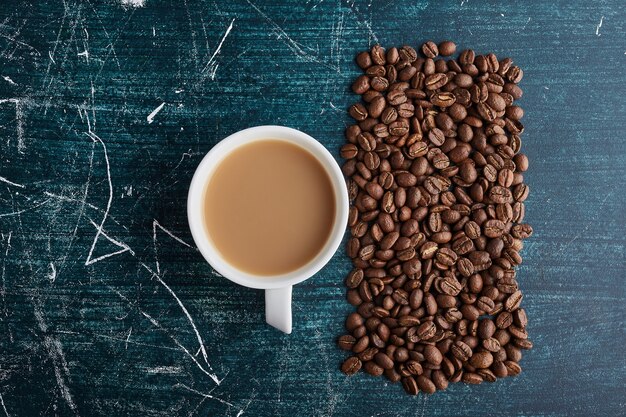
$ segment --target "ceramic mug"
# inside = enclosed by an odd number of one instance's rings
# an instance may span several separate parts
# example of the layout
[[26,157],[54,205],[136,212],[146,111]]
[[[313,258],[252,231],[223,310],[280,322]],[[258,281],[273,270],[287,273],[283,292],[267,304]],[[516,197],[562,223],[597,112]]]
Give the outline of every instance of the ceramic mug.
[[[327,149],[312,137],[300,131],[288,127],[267,125],[249,128],[235,133],[222,140],[209,151],[200,163],[192,179],[188,195],[187,209],[189,226],[195,243],[203,256],[216,271],[229,280],[245,287],[265,290],[265,310],[267,323],[286,333],[291,333],[292,325],[291,299],[293,286],[313,276],[329,261],[340,245],[347,223],[349,207],[347,188],[343,175],[337,163]],[[222,160],[237,148],[250,143],[267,139],[287,141],[303,148],[313,155],[325,169],[331,181],[335,199],[335,217],[331,232],[324,247],[310,262],[295,270],[285,274],[273,276],[258,276],[242,271],[225,261],[208,236],[204,223],[204,194],[208,183],[215,169]]]

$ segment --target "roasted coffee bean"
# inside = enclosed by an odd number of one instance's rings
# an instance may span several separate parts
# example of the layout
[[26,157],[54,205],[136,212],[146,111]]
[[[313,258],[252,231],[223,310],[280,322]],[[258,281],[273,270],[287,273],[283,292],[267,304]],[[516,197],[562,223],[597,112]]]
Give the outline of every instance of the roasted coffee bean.
[[513,318],[515,325],[521,328],[525,328],[527,324],[527,317],[524,309],[520,308],[513,312]]
[[451,347],[451,351],[454,357],[458,359],[463,362],[467,361],[472,355],[472,350],[468,345],[461,341],[456,341]]
[[374,356],[374,359],[376,363],[377,364],[384,369],[391,369],[394,367],[394,363],[392,359],[384,353],[380,352]]
[[431,41],[427,41],[422,45],[421,50],[424,55],[429,58],[434,58],[438,56],[439,55],[439,51],[437,45],[433,42]]
[[423,373],[423,369],[421,364],[416,360],[410,360],[405,363],[405,367],[409,374],[412,375],[420,375]]
[[356,344],[356,339],[351,335],[343,335],[345,336],[341,336],[338,340],[338,345],[341,349],[349,351],[353,349],[355,342]]
[[368,361],[363,364],[363,369],[369,374],[373,376],[379,376],[383,374],[384,370],[384,369],[373,361]]
[[506,360],[504,363],[505,366],[507,371],[507,375],[511,376],[515,376],[519,374],[521,372],[521,368],[519,364],[515,362]]
[[432,345],[426,345],[423,353],[426,360],[430,363],[435,365],[439,365],[442,361],[443,360],[443,356],[441,352],[436,346]]
[[430,40],[421,46],[422,59],[411,46],[385,49],[378,45],[356,57],[357,64],[365,73],[354,82],[353,89],[363,100],[351,106],[348,113],[358,122],[345,130],[346,144],[341,149],[351,205],[348,222],[352,235],[346,248],[355,268],[346,276],[347,300],[358,309],[345,323],[350,334],[340,337],[339,346],[358,355],[346,367],[356,362],[372,375],[384,375],[392,381],[401,380],[406,391],[413,394],[445,389],[450,382],[480,383],[520,372],[521,349],[531,348],[515,267],[521,263],[522,240],[532,236],[532,228],[523,222],[529,190],[522,175],[528,168],[528,158],[520,152],[523,111],[516,102],[523,94],[518,84],[524,73],[507,58],[499,60],[495,54],[476,55],[471,49],[462,52],[457,60],[434,59],[455,53],[456,46],[448,40],[437,45]]
[[350,273],[346,279],[346,286],[349,288],[357,288],[362,281],[364,276],[363,271],[362,269],[355,269],[350,272]]
[[406,376],[401,379],[401,381],[402,385],[407,394],[412,395],[416,395],[419,393],[419,389],[417,384],[414,378],[410,376]]
[[379,45],[374,45],[371,49],[370,53],[372,61],[376,64],[379,65],[384,65],[386,62],[385,49]]
[[483,378],[477,373],[469,372],[464,372],[461,379],[464,382],[470,384],[479,384],[483,382]]
[[504,304],[506,311],[511,312],[518,309],[521,303],[523,297],[522,293],[519,290],[509,295]]
[[443,73],[435,73],[425,78],[425,85],[426,89],[431,90],[436,90],[444,86],[448,81],[447,75]]
[[354,93],[358,94],[362,94],[369,90],[370,86],[370,78],[365,75],[361,75],[352,85],[352,89]]
[[356,357],[353,356],[344,361],[341,367],[341,371],[347,375],[353,375],[358,372],[361,368],[362,367],[362,363],[360,359]]
[[444,41],[438,44],[438,51],[441,56],[449,56],[453,55],[456,51],[456,45],[454,42],[450,41]]
[[480,351],[482,352],[477,352],[473,354],[469,361],[469,362],[474,368],[481,369],[489,368],[493,362],[493,357],[491,353],[487,351]]
[[419,375],[416,379],[417,384],[420,390],[421,391],[427,394],[432,394],[436,392],[436,388],[435,385],[430,379],[423,375]]

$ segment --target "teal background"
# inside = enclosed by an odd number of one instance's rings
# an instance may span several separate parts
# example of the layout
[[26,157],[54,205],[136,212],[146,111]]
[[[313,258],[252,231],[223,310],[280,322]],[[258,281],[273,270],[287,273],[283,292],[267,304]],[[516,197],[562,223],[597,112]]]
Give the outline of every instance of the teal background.
[[[0,416],[468,416],[624,416],[626,319],[624,222],[626,35],[623,1],[480,2],[475,0],[398,2],[317,0],[284,2],[260,1],[146,1],[142,7],[122,6],[123,1],[24,1],[0,0]],[[453,39],[463,48],[512,57],[524,70],[522,106],[526,109],[523,149],[531,158],[527,218],[536,233],[525,245],[520,276],[534,349],[524,356],[521,376],[478,386],[457,384],[434,396],[407,397],[400,387],[361,373],[349,379],[337,370],[345,355],[334,345],[350,307],[344,300],[343,279],[351,264],[341,250],[320,274],[294,289],[294,333],[288,337],[263,324],[263,293],[237,286],[215,275],[193,246],[185,215],[185,196],[193,172],[203,155],[220,139],[242,128],[263,124],[284,124],[310,133],[336,155],[349,119],[345,110],[356,98],[348,89],[358,71],[352,60],[356,52],[375,44],[416,46],[428,39]]]

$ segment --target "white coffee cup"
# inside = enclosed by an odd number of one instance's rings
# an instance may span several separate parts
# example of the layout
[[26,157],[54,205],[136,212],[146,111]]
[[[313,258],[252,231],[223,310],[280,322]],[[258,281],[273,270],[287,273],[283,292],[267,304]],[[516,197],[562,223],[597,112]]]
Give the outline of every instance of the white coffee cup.
[[[265,310],[267,323],[286,333],[292,333],[291,295],[293,286],[313,276],[329,261],[340,245],[347,222],[349,207],[347,188],[342,172],[333,157],[326,148],[310,136],[300,131],[288,127],[267,125],[249,128],[235,133],[222,140],[209,151],[200,163],[192,179],[188,195],[187,209],[189,226],[194,240],[202,255],[216,271],[229,280],[246,287],[265,290]],[[282,140],[298,145],[312,154],[323,166],[330,177],[335,197],[335,220],[330,234],[324,247],[310,262],[295,270],[285,274],[274,276],[258,276],[242,271],[225,261],[208,236],[204,223],[204,195],[209,179],[220,162],[235,149],[250,143],[267,139]]]

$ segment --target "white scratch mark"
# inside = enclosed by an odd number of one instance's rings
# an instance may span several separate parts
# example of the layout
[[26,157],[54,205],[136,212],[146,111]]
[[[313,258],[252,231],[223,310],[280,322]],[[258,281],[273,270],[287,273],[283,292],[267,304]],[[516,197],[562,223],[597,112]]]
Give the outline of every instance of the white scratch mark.
[[120,3],[124,9],[136,8],[140,8],[145,6],[145,0],[121,0]]
[[[238,413],[235,417],[239,417],[244,414],[256,396],[256,391],[253,387],[251,395],[246,404]],[[258,383],[259,382],[253,379],[254,381]]]
[[160,267],[157,252],[157,238],[156,234],[157,230],[157,226],[159,228],[168,235],[176,241],[180,243],[189,248],[193,248],[194,247],[184,241],[180,238],[176,236],[170,231],[162,226],[155,218],[153,224],[153,244],[155,255],[156,261],[157,273],[160,274]]
[[146,372],[149,374],[178,374],[182,372],[182,367],[178,366],[158,366],[156,367],[152,367],[146,368]]
[[0,214],[0,218],[3,217],[7,217],[19,215],[23,213],[28,211],[33,210],[45,204],[51,200],[47,199],[40,203],[25,209],[20,210],[8,213],[2,213]]
[[[88,132],[87,134],[94,142],[98,142],[102,145],[107,169],[107,180],[109,188],[109,195],[104,215],[99,225],[96,225],[92,220],[91,223],[96,227],[97,232],[92,243],[85,265],[90,265],[106,258],[128,251],[134,255],[134,252],[127,245],[112,238],[102,231],[110,210],[113,198],[113,189],[111,177],[110,166],[107,149],[105,144],[94,132]],[[99,257],[95,259],[92,259],[94,249],[98,240],[101,235],[107,238],[111,242],[122,248],[121,250],[105,255]]]
[[52,361],[56,380],[63,397],[72,411],[77,415],[78,415],[77,407],[74,401],[68,386],[65,380],[70,377],[70,373],[67,364],[62,348],[62,346],[58,339],[54,338],[48,334],[48,328],[39,306],[35,306],[34,313],[39,328],[44,335],[44,344]]
[[91,265],[96,263],[104,259],[127,252],[130,252],[134,257],[135,253],[129,246],[124,243],[113,238],[106,233],[102,227],[98,225],[90,219],[90,223],[99,231],[100,235],[104,237],[112,243],[122,248],[120,250],[97,257],[98,258],[91,259],[91,251],[85,265]]
[[460,6],[462,7],[464,4],[468,2],[468,0],[461,0]]
[[313,10],[323,3],[324,0],[320,0],[319,2],[314,5],[311,9],[312,10]]
[[79,203],[83,204],[92,209],[100,212],[104,212],[106,210],[101,209],[101,208],[90,203],[88,203],[82,200],[79,200],[65,196],[56,194],[46,191],[45,190],[44,195],[46,195],[62,201],[72,202]]
[[212,395],[203,393],[196,390],[187,386],[187,385],[180,383],[178,383],[173,386],[173,388],[183,388],[190,392],[194,393],[203,397],[206,399],[210,399],[215,400],[228,406],[233,407],[233,404],[218,397],[216,397]]
[[89,62],[89,54],[88,50],[84,50],[84,51],[77,54],[78,57],[79,55],[79,57],[83,56],[85,57],[87,62]]
[[10,417],[10,416],[5,405],[5,403],[1,392],[0,394],[0,403],[2,406],[2,408],[6,416],[6,417]]
[[149,124],[153,123],[154,119],[155,116],[162,110],[166,103],[164,102],[162,102],[159,106],[150,113],[147,117],[148,124]]
[[[272,26],[274,32],[278,40],[283,40],[285,43],[292,51],[295,55],[309,62],[316,62],[336,71],[340,71],[337,66],[327,63],[321,60],[316,56],[310,54],[304,50],[302,45],[291,38],[282,27],[280,27],[277,23],[264,13],[253,3],[249,0],[245,1]],[[310,48],[306,48],[313,52]]]
[[[145,317],[149,320],[152,325],[161,330],[166,331],[166,329],[156,320],[147,313],[141,309],[133,303],[125,296],[116,289],[110,286],[107,287],[115,293],[122,299],[128,303],[130,307],[131,306],[135,308]],[[206,370],[198,361],[195,356],[190,353],[174,336],[169,333],[167,333],[170,338],[176,345],[181,350],[192,360],[201,371],[207,375],[211,376],[211,373]],[[152,271],[148,266],[143,263],[140,264],[149,271]],[[132,343],[140,345],[141,343],[136,342],[132,342]],[[170,349],[165,347],[161,347],[165,349]]]
[[158,274],[153,274],[154,277],[174,298],[183,312],[190,324],[196,336],[204,361],[208,368],[210,372],[207,373],[212,380],[219,386],[221,382],[213,372],[212,368],[208,360],[208,356],[206,350],[204,346],[204,342],[197,328],[193,319],[187,309],[184,305],[180,299],[175,293],[161,278]]
[[0,33],[0,37],[4,38],[13,42],[17,44],[18,45],[23,46],[33,51],[39,56],[41,55],[39,51],[34,47],[33,46],[26,43],[18,40],[11,36],[7,35],[3,33]]
[[3,79],[11,85],[17,85],[17,83],[16,83],[8,76],[2,76]]
[[501,17],[505,17],[506,16],[502,13],[500,13]]
[[132,332],[133,329],[132,326],[129,329],[129,331],[125,341],[125,350],[128,350],[128,344],[130,343],[130,339]]
[[55,283],[54,282],[57,276],[57,271],[55,266],[54,263],[50,262],[49,265],[49,266],[51,270],[47,277],[51,283]]
[[210,80],[215,80],[216,72],[217,74],[217,69],[219,68],[219,64],[215,64],[217,65],[212,66],[212,68],[209,74],[209,77],[212,79]]
[[25,149],[24,138],[24,117],[21,100],[14,98],[8,99],[0,99],[0,104],[7,103],[13,103],[15,107],[16,119],[16,124],[17,146],[18,152],[23,154],[23,150]]
[[[228,36],[233,28],[235,20],[235,18],[233,18],[225,32],[216,49],[212,55],[202,71],[203,72],[207,71],[208,68],[213,64],[215,59],[220,52],[222,47],[225,40]],[[214,79],[216,68],[213,70],[213,74],[210,78]]]
[[24,142],[24,117],[22,109],[21,103],[18,99],[15,103],[16,118],[17,144],[18,152],[22,154],[25,147]]
[[343,109],[339,109],[341,108],[335,107],[337,106],[333,104],[335,103],[329,102],[330,107],[334,110],[338,112],[345,113],[347,112]]
[[52,52],[53,51],[49,51],[49,57],[52,63],[54,63],[56,66],[56,62],[53,57]]
[[185,90],[181,88],[182,89],[176,89],[175,92],[177,94],[179,94]]
[[601,28],[603,24],[604,16],[602,16],[599,23],[596,28],[596,33],[595,31],[596,36],[601,36],[600,32],[600,28]]
[[24,189],[25,187],[24,185],[13,182],[4,177],[0,176],[0,182],[3,182],[10,185]]
[[[8,259],[8,255],[11,245],[12,231],[9,231],[8,235],[6,239],[6,248],[4,257],[2,261],[2,266],[1,283],[0,294],[2,298],[3,306],[5,317],[8,317],[8,313],[6,305],[6,282],[5,278],[6,270],[6,259]],[[2,238],[4,239],[4,234],[2,234]],[[12,336],[11,339],[12,342]]]

